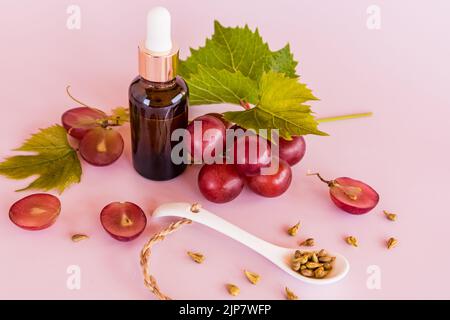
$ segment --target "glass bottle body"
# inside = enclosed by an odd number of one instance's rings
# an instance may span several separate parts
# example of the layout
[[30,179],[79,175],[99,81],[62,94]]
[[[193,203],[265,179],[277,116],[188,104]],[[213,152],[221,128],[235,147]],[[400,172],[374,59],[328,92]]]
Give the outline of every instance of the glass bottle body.
[[185,129],[188,124],[188,108],[189,94],[187,84],[180,76],[168,82],[160,83],[148,81],[138,75],[131,84],[129,90],[130,121],[131,131],[133,164],[136,171],[143,176],[149,179],[158,181],[169,180],[181,174],[186,169],[186,163],[176,164],[171,157],[174,146],[180,142],[171,140],[172,132],[177,129]]

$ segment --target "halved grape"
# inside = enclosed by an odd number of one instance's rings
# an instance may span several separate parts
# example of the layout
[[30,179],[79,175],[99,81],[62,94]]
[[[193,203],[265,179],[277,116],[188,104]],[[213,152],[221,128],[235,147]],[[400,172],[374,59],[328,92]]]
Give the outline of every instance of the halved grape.
[[50,227],[56,220],[59,215],[61,208],[61,204],[58,198],[50,194],[38,193],[23,198],[14,203],[11,207],[9,213],[10,218],[13,223],[22,228],[28,230],[41,230]]
[[285,160],[279,159],[279,165],[278,170],[275,174],[271,175],[260,175],[247,177],[247,182],[250,189],[256,193],[262,196],[267,197],[277,197],[283,194],[289,187],[291,183],[292,179],[292,173],[291,169],[289,165]]
[[[205,150],[207,150],[207,155],[216,156],[214,149],[217,147],[222,154],[223,152],[225,144],[226,130],[224,123],[216,117],[211,115],[203,115],[195,119],[188,125],[187,130],[189,131],[191,139],[191,143],[189,147],[189,152],[193,158],[200,158],[194,160],[203,160]],[[196,126],[198,127],[197,131],[195,130]]]
[[217,203],[223,203],[228,202],[236,198],[241,192],[244,186],[244,182],[238,173],[234,165],[230,164],[206,164],[201,169],[198,176],[198,185],[201,192],[209,201]]
[[250,135],[246,134],[240,136],[235,139],[234,148],[234,163],[239,173],[246,176],[255,176],[260,174],[261,168],[270,166],[271,160],[271,150],[269,142],[265,139],[255,134]]
[[285,160],[291,167],[301,161],[304,156],[306,151],[306,147],[305,140],[302,136],[293,136],[291,141],[280,138],[279,141],[279,158]]
[[367,213],[377,205],[379,201],[379,195],[375,190],[364,182],[347,177],[341,177],[331,180],[324,180],[319,173],[312,173],[308,175],[314,175],[318,176],[320,180],[328,185],[331,199],[336,206],[349,213],[358,215]]
[[130,202],[113,202],[103,208],[100,215],[100,220],[103,227],[112,237],[120,241],[130,241],[138,237],[144,230],[147,223],[147,219],[143,210],[135,204]]
[[98,127],[99,128],[90,129],[84,136],[80,143],[79,148],[80,153],[84,160],[93,165],[98,166],[104,166],[114,163],[121,155],[124,148],[124,142],[120,133],[110,128],[106,128]]
[[62,123],[64,127],[68,132],[68,134],[77,139],[81,140],[87,132],[87,131],[100,125],[97,122],[98,120],[106,118],[107,116],[103,111],[96,109],[88,107],[78,107],[69,110],[64,113],[61,118]]
[[330,186],[330,196],[335,205],[347,212],[353,214],[363,214],[368,212],[374,208],[379,202],[379,195],[373,188],[361,181],[346,177],[340,177],[333,180],[332,184]]

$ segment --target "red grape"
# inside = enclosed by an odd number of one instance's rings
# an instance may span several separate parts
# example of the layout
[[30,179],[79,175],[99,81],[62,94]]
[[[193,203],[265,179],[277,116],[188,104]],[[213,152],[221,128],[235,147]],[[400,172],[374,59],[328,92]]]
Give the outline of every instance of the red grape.
[[279,157],[287,162],[291,167],[301,161],[305,154],[306,148],[305,139],[301,136],[294,136],[291,141],[280,138],[279,141]]
[[226,135],[225,142],[226,140],[225,147],[225,152],[227,156],[230,156],[230,151],[235,149],[236,144],[238,136],[239,137],[244,136],[247,130],[243,128],[236,124],[235,124],[226,129]]
[[[191,155],[196,161],[203,160],[204,151],[207,150],[206,155],[216,156],[214,149],[215,149],[216,147],[222,149],[218,151],[222,154],[225,143],[226,131],[224,123],[216,117],[211,115],[204,115],[195,119],[188,125],[187,130],[189,131],[191,139],[190,149],[189,151]],[[195,130],[196,123],[202,125]],[[203,134],[208,131],[209,137]]]
[[317,175],[323,182],[328,183],[330,196],[334,204],[341,209],[349,213],[358,215],[366,213],[373,209],[379,203],[379,195],[372,187],[361,181],[346,177],[340,177],[330,181],[323,179],[319,174],[315,173],[310,175]]
[[101,223],[104,229],[114,238],[120,241],[130,241],[138,237],[144,230],[147,223],[147,219],[143,210],[135,204],[130,202],[112,202],[102,209],[100,216]]
[[234,163],[236,166],[239,173],[246,176],[252,176],[259,175],[261,171],[261,168],[270,166],[271,160],[271,152],[270,145],[267,140],[255,134],[250,135],[246,134],[240,136],[235,139],[234,148]]
[[59,215],[61,208],[61,204],[58,198],[50,194],[38,193],[26,197],[19,200],[12,205],[9,212],[9,216],[12,222],[23,229],[30,230],[41,230],[50,227],[56,220]]
[[236,124],[235,124],[230,127],[229,128],[229,129],[236,130],[240,129],[244,131],[244,132],[247,130],[242,127]]
[[233,126],[233,123],[229,121],[224,118],[223,114],[219,113],[209,113],[205,115],[207,115],[215,117],[220,120],[221,120],[225,127],[227,129]]
[[234,165],[230,164],[207,164],[203,166],[198,175],[198,185],[201,192],[209,201],[217,203],[223,203],[228,202],[236,198],[241,192],[244,186],[244,182],[238,173]]
[[124,146],[124,142],[120,133],[109,128],[98,127],[90,130],[85,134],[79,145],[79,150],[82,157],[89,163],[96,166],[105,166],[110,164],[117,160],[122,154]]
[[88,107],[77,107],[79,108],[74,108],[67,111],[63,114],[61,119],[64,127],[68,132],[68,134],[77,139],[81,140],[86,133],[91,129],[99,126],[98,120],[107,118],[107,116],[104,112],[97,109],[92,108]]
[[247,182],[250,189],[256,193],[262,196],[267,197],[277,197],[284,193],[289,187],[291,183],[292,179],[292,173],[291,169],[289,165],[285,160],[279,159],[279,165],[278,170],[275,174],[269,175],[260,175],[247,177]]

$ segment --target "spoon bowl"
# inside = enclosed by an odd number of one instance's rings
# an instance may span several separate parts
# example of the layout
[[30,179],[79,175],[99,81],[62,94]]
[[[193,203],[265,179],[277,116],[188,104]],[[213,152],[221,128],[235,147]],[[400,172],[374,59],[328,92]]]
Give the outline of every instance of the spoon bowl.
[[[295,252],[299,248],[289,248],[281,247],[265,241],[241,229],[227,221],[202,208],[196,213],[191,211],[191,204],[179,202],[180,203],[167,203],[156,208],[152,215],[154,217],[174,217],[185,218],[209,227],[247,246],[263,256],[290,275],[303,282],[317,285],[321,285],[334,283],[344,278],[349,271],[350,266],[348,260],[342,255],[338,253],[328,251],[329,255],[336,257],[333,263],[333,268],[328,275],[324,278],[319,279],[306,277],[291,269],[290,264],[292,258]],[[314,250],[314,248],[308,248],[308,250]]]

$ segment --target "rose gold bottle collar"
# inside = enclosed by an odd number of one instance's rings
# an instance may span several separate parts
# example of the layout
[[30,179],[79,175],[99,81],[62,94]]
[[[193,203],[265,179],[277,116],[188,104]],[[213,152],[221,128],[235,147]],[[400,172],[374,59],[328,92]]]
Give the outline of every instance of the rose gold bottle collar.
[[174,79],[177,75],[177,71],[179,55],[179,50],[178,46],[174,45],[170,51],[166,52],[155,52],[151,51],[146,48],[144,43],[139,44],[139,75],[143,78],[149,81],[154,82],[167,82]]

